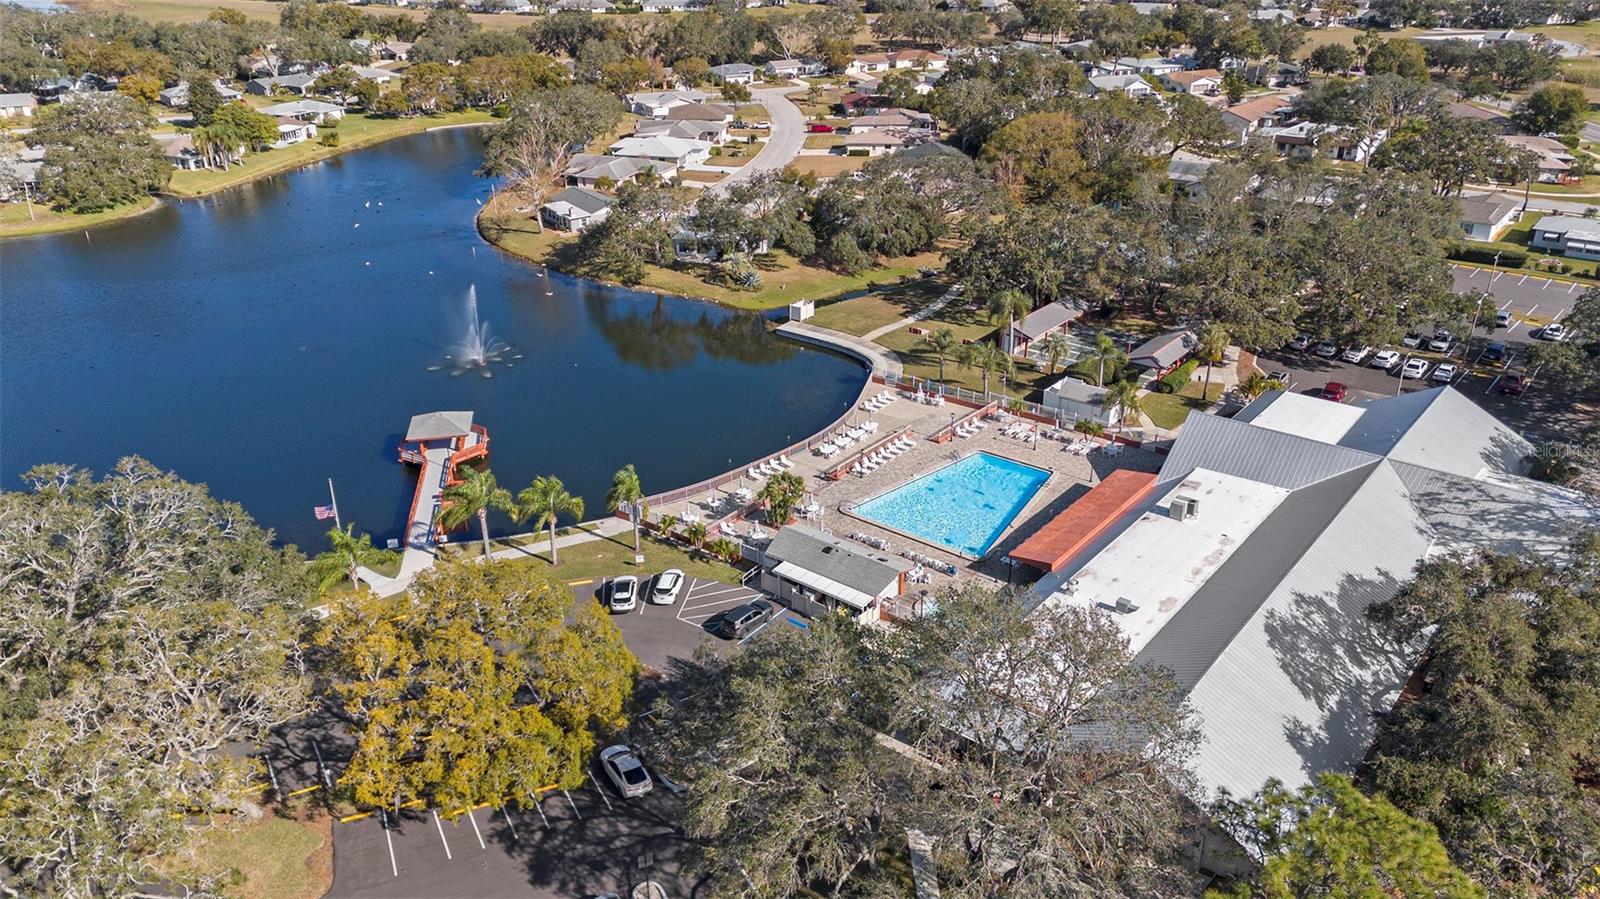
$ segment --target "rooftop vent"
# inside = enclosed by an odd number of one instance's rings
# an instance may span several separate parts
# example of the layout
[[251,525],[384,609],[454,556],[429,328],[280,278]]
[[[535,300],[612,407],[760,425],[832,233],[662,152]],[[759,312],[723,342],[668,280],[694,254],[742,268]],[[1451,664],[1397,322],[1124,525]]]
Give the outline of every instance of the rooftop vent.
[[1115,603],[1115,608],[1118,613],[1123,614],[1128,614],[1137,611],[1140,607],[1125,597],[1119,597]]
[[1197,497],[1179,496],[1172,499],[1169,504],[1169,515],[1173,520],[1182,521],[1198,514],[1199,505]]

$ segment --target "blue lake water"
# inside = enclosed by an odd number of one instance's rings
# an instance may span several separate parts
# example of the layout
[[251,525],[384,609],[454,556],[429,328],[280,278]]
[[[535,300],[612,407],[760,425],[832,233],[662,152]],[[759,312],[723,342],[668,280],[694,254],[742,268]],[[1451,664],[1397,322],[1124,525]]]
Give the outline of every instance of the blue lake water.
[[988,551],[1010,523],[1049,478],[1050,472],[984,452],[973,453],[863,503],[854,509],[855,514],[966,556],[979,557]]
[[[396,444],[412,413],[470,408],[491,435],[490,467],[515,492],[539,474],[557,474],[599,516],[612,472],[634,462],[649,493],[686,485],[772,452],[829,423],[853,401],[867,374],[857,362],[772,337],[760,318],[689,300],[609,287],[536,269],[493,249],[476,234],[472,217],[492,185],[473,174],[483,146],[477,131],[451,130],[401,139],[200,200],[166,204],[148,215],[90,231],[0,242],[0,479],[13,489],[21,472],[43,461],[71,462],[102,471],[123,455],[137,453],[240,504],[286,541],[317,548],[328,525],[311,516],[334,478],[342,517],[381,538],[400,536],[416,473],[396,461]],[[522,359],[492,368],[493,378],[438,370],[457,335],[465,293],[475,284],[482,320]],[[511,531],[510,520],[496,518],[493,531]]]

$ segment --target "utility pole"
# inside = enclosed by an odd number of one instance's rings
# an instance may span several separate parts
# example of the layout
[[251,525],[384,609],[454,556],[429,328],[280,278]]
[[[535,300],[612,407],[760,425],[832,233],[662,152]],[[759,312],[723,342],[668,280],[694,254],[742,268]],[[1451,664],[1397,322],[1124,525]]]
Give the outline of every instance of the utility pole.
[[336,498],[332,478],[328,477],[328,484],[330,495],[330,499],[335,519],[336,527],[342,530],[342,524]]

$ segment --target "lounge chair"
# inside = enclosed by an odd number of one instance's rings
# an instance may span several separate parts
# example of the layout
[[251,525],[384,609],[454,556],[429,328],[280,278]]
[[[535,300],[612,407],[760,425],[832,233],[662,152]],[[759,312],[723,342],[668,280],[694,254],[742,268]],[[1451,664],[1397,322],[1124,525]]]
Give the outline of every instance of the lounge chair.
[[796,465],[792,461],[788,460],[786,455],[781,455],[776,459],[776,464],[785,470],[791,469]]

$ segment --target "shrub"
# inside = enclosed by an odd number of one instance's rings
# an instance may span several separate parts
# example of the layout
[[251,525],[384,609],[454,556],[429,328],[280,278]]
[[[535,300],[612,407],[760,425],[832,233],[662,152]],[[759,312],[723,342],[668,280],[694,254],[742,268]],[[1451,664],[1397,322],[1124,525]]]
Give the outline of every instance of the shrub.
[[1155,392],[1170,394],[1175,393],[1188,384],[1200,364],[1199,359],[1190,359],[1158,380],[1155,386]]
[[338,132],[334,131],[322,131],[319,135],[319,144],[325,147],[336,147],[340,145],[340,136]]
[[1079,419],[1074,426],[1074,430],[1080,433],[1092,436],[1099,436],[1103,435],[1106,429],[1104,424],[1086,419]]
[[1528,254],[1522,250],[1504,249],[1497,250],[1491,247],[1479,246],[1468,243],[1452,243],[1446,253],[1450,258],[1466,261],[1494,265],[1498,256],[1498,265],[1511,268],[1521,268],[1528,262]]

